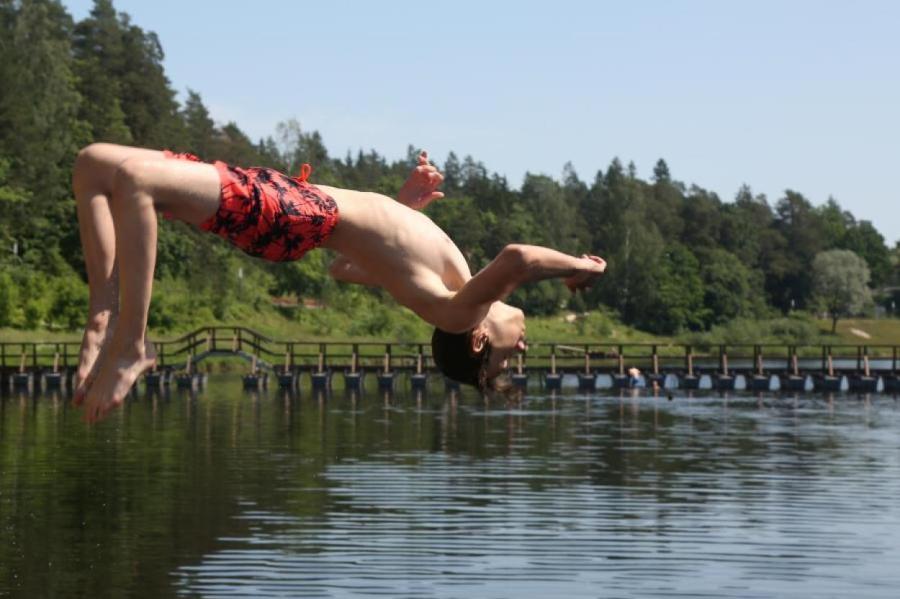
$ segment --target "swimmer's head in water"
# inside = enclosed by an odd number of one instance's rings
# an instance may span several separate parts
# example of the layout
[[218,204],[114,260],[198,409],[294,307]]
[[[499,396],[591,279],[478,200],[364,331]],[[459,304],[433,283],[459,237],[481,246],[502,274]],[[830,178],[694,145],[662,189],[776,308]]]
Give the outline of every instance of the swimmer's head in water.
[[514,354],[525,350],[525,332],[524,315],[521,310],[500,302],[495,302],[482,322],[471,330],[461,333],[449,333],[436,328],[432,338],[432,354],[436,364],[446,376],[459,382],[472,385],[483,391],[504,391],[510,386],[505,373],[509,366],[509,358]]

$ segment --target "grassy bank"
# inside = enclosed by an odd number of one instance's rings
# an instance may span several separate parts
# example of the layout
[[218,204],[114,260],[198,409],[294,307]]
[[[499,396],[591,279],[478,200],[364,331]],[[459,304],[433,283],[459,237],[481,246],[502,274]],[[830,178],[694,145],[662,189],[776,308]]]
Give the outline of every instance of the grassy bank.
[[[569,343],[688,343],[700,345],[760,343],[785,344],[900,344],[900,319],[851,319],[840,321],[835,335],[830,334],[831,321],[814,319],[803,315],[765,320],[736,320],[701,333],[685,333],[673,336],[653,335],[625,325],[609,312],[596,311],[583,315],[565,313],[549,317],[529,317],[527,323],[529,340],[533,342],[561,341]],[[268,310],[242,315],[241,319],[224,322],[211,321],[203,324],[226,326],[246,326],[274,339],[283,340],[327,340],[372,341],[397,340],[426,341],[430,339],[431,328],[406,309],[386,306],[369,306],[364,310],[351,313],[331,308],[300,308],[289,310]],[[0,328],[0,341],[8,342],[31,341],[80,341],[79,330],[25,330]],[[174,339],[197,328],[185,327],[180,329],[151,330],[151,338]]]

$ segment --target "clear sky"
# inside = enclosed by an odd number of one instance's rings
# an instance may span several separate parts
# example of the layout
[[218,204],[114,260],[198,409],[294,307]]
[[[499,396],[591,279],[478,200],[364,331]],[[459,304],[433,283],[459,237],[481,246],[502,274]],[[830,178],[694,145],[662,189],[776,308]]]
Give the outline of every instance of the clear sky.
[[[295,116],[305,129],[319,129],[332,155],[372,148],[392,159],[403,155],[408,144],[428,149],[441,162],[449,151],[474,157],[518,187],[526,171],[559,176],[567,160],[587,182],[615,156],[636,162],[639,175],[647,179],[657,158],[665,158],[674,178],[707,187],[729,201],[743,182],[776,201],[786,188],[796,189],[817,205],[832,196],[859,218],[872,221],[891,245],[900,239],[900,190],[889,181],[900,164],[900,1],[738,1],[506,1],[398,2],[349,1],[115,0],[115,7],[130,14],[137,25],[157,33],[166,53],[165,68],[175,88],[182,92],[189,86],[200,93],[217,122],[233,120],[254,139],[274,133],[275,123]],[[91,0],[63,0],[76,19],[88,15]]]

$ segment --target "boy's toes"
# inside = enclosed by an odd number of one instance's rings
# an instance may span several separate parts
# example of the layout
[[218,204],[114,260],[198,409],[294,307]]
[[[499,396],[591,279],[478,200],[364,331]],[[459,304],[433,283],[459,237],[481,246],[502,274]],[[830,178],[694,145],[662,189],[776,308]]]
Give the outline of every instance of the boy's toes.
[[98,410],[97,418],[102,419],[106,417],[113,409],[122,406],[122,400],[114,400],[102,406]]
[[95,405],[89,402],[85,405],[84,412],[82,418],[86,423],[91,424],[95,421],[94,413],[95,409]]
[[73,406],[80,407],[85,400],[88,391],[95,377],[89,376],[83,380],[81,384],[77,386],[73,395]]
[[85,421],[90,424],[93,424],[97,422],[102,418],[104,405],[98,402],[86,404],[85,413]]

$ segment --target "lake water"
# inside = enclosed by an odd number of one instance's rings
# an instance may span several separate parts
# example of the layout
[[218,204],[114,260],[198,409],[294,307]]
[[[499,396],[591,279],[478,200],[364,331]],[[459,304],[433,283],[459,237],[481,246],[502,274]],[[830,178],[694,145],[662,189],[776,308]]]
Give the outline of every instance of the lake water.
[[892,396],[681,396],[532,396],[515,407],[469,395],[381,396],[288,397],[276,390],[257,395],[242,391],[236,378],[221,377],[196,397],[173,391],[170,397],[138,397],[100,426],[88,428],[62,398],[8,396],[0,400],[0,596],[33,597],[701,597],[897,597],[900,587],[900,406]]

